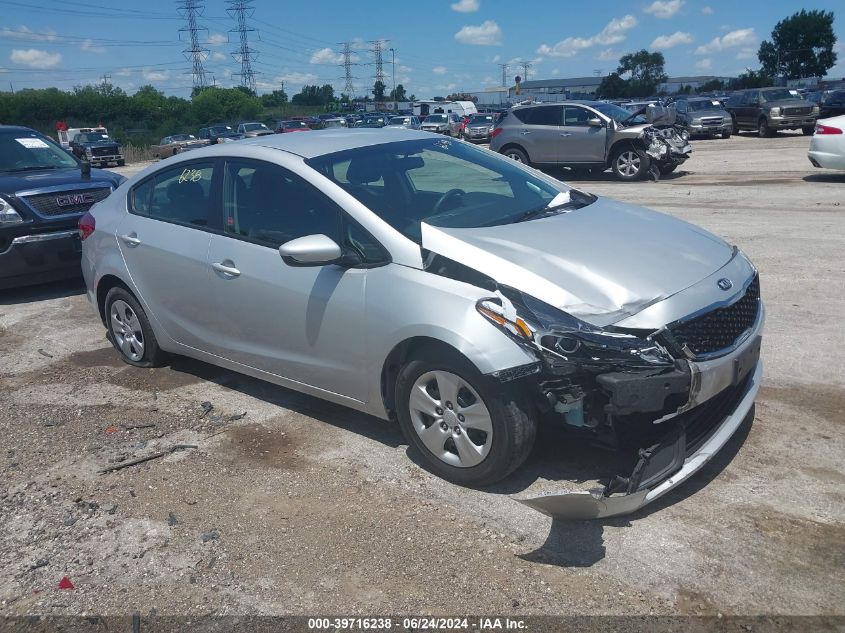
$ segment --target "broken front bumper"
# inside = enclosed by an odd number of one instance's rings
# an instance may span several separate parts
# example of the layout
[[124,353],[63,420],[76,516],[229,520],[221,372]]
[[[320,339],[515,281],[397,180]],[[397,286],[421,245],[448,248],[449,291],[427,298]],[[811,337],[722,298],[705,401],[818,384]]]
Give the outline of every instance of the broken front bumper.
[[752,407],[762,379],[762,363],[760,359],[761,332],[765,321],[762,305],[757,320],[742,344],[725,356],[701,362],[690,362],[692,373],[692,385],[689,402],[675,414],[659,422],[669,429],[659,443],[640,451],[640,459],[630,478],[619,478],[607,486],[586,491],[551,493],[532,498],[515,500],[554,518],[577,520],[609,517],[631,513],[657,499],[682,483],[705,465],[727,442],[740,426]]

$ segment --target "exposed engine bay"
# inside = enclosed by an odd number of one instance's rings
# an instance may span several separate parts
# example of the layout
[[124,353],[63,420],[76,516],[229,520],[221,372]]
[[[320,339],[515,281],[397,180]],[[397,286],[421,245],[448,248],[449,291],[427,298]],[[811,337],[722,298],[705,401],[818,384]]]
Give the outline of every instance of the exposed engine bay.
[[684,126],[677,123],[677,117],[675,107],[651,104],[632,114],[632,118],[641,115],[645,117],[648,125],[642,129],[641,137],[646,153],[652,160],[650,175],[652,179],[658,180],[662,174],[684,163],[689,157],[692,151],[688,132]]

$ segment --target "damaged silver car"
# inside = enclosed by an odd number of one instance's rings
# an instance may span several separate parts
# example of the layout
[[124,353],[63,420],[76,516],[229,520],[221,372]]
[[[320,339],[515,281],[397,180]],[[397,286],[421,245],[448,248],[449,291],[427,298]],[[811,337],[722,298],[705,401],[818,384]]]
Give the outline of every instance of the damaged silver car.
[[597,441],[638,458],[633,470],[606,481],[600,490],[549,495],[521,501],[550,515],[573,518],[598,517],[630,512],[665,493],[695,472],[722,447],[751,409],[761,379],[760,344],[764,316],[757,270],[740,250],[701,229],[663,214],[581,192],[533,169],[471,144],[411,130],[332,130],[303,135],[275,135],[201,149],[162,161],[133,177],[80,219],[84,271],[89,296],[122,360],[140,367],[162,364],[170,353],[196,358],[398,422],[409,443],[432,472],[461,485],[484,486],[505,478],[529,457],[539,424],[552,424],[571,433],[572,441]]
[[620,181],[633,181],[650,177],[656,180],[673,171],[687,160],[692,152],[688,132],[676,122],[675,108],[649,104],[633,113],[613,104],[593,101],[574,101],[565,103],[537,104],[515,107],[509,110],[491,133],[490,148],[518,162],[541,166],[564,166],[577,169],[603,171],[609,167]]

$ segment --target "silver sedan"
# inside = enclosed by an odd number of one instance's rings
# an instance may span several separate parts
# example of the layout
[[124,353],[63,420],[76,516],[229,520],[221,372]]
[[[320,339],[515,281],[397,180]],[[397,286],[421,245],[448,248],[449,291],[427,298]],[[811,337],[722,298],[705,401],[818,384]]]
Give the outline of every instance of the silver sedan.
[[540,423],[571,430],[573,441],[611,440],[640,458],[633,471],[592,492],[566,492],[520,501],[554,516],[585,518],[627,513],[657,498],[693,474],[722,447],[750,411],[762,376],[759,355],[763,316],[757,272],[742,252],[703,230],[655,212],[587,194],[497,154],[464,142],[408,130],[327,130],[305,135],[275,135],[201,149],[162,161],[131,178],[80,220],[84,271],[89,297],[122,360],[139,368],[160,365],[172,354],[190,356],[399,423],[409,443],[432,472],[461,485],[488,485],[509,475],[528,458]]

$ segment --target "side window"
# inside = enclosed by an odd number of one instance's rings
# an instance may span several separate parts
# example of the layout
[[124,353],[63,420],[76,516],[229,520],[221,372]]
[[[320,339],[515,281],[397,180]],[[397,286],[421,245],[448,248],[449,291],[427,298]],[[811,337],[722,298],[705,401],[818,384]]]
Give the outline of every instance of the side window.
[[387,252],[369,232],[349,218],[346,223],[345,234],[345,245],[355,251],[361,259],[362,263],[369,265],[385,263],[389,261],[389,255]]
[[563,119],[563,106],[538,106],[531,109],[525,122],[530,125],[547,126],[558,126],[562,125]]
[[341,243],[341,211],[335,204],[313,186],[298,176],[279,166],[264,162],[231,160],[225,164],[223,186],[224,231],[228,234],[245,238],[263,245],[275,248],[291,240],[311,234],[323,234]]
[[569,106],[564,109],[565,125],[568,126],[588,126],[588,121],[594,115],[584,108]]
[[134,214],[174,223],[205,228],[208,224],[213,173],[213,164],[208,162],[183,164],[177,167],[162,170],[133,189],[131,195],[131,207]]

